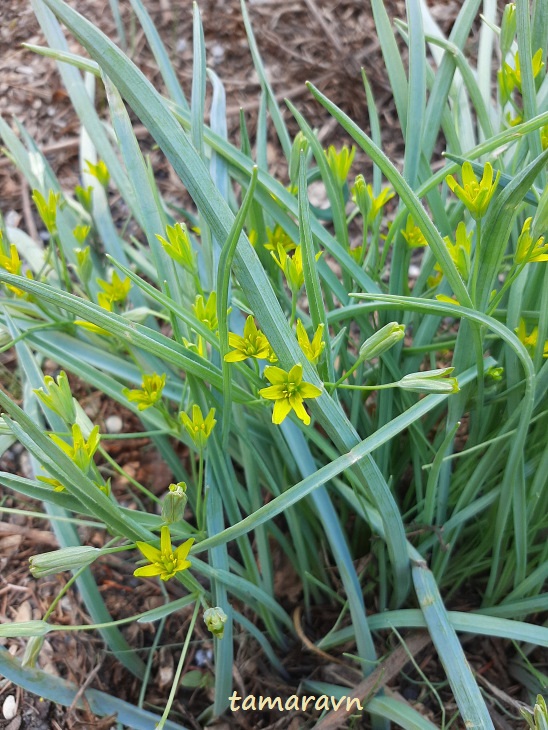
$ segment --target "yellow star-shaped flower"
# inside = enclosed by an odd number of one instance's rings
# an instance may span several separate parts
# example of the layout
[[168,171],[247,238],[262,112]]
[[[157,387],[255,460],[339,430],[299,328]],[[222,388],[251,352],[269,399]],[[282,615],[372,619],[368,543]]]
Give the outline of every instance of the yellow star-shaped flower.
[[172,546],[169,527],[165,525],[161,527],[160,549],[154,547],[145,542],[137,541],[135,544],[140,551],[151,563],[134,570],[134,575],[138,577],[148,577],[159,576],[164,582],[174,577],[176,573],[180,572],[190,567],[191,563],[187,558],[194,541],[191,537],[174,550]]
[[288,372],[276,366],[265,367],[264,374],[272,385],[261,389],[258,393],[264,398],[275,401],[272,419],[273,423],[280,424],[293,409],[296,414],[306,425],[310,424],[310,417],[304,407],[303,402],[304,398],[317,398],[323,393],[318,387],[302,380],[302,366],[299,362]]

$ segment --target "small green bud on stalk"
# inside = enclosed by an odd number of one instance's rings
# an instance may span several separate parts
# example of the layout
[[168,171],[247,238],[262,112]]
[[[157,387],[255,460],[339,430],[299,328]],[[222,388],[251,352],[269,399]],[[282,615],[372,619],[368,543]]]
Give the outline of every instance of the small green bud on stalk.
[[452,366],[445,368],[409,374],[403,377],[398,383],[398,387],[411,392],[424,393],[444,394],[455,393],[459,391],[458,380],[453,377],[446,377],[455,370]]
[[186,493],[187,487],[186,482],[180,482],[176,484],[170,484],[168,491],[162,503],[161,517],[168,525],[179,521],[183,519],[188,497]]
[[203,617],[208,630],[218,639],[222,639],[224,634],[224,624],[228,621],[228,616],[221,607],[207,608]]
[[377,357],[381,354],[389,349],[403,338],[405,334],[405,325],[394,322],[390,322],[375,333],[362,344],[359,351],[359,362],[372,359]]
[[106,551],[89,546],[77,546],[73,547],[69,547],[33,556],[29,559],[30,565],[30,570],[34,577],[38,578],[59,573],[68,570],[76,570],[91,564]]

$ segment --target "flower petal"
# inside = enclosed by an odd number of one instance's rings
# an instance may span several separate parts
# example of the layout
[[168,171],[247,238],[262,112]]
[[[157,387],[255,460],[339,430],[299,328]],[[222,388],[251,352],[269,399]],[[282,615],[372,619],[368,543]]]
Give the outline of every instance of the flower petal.
[[282,385],[272,385],[259,390],[259,394],[264,398],[272,400],[277,400],[286,398],[284,388]]
[[264,375],[273,385],[284,384],[288,382],[288,376],[287,372],[280,368],[276,366],[267,366],[264,370]]
[[163,572],[163,567],[156,565],[146,565],[138,568],[134,571],[134,576],[139,577],[151,577],[159,575]]
[[173,551],[171,541],[169,528],[167,525],[163,525],[161,529],[160,548],[162,555],[170,555]]
[[314,385],[310,383],[306,382],[302,382],[299,387],[299,393],[302,398],[314,398],[318,397],[322,394],[322,390]]
[[139,550],[146,558],[152,562],[155,562],[161,559],[161,552],[155,547],[145,542],[137,541],[136,546]]
[[226,354],[224,357],[225,362],[235,362],[242,361],[247,359],[248,355],[243,352],[239,350],[235,350]]
[[177,561],[186,559],[195,540],[194,538],[189,538],[175,549],[174,556]]
[[295,382],[297,385],[301,383],[302,379],[303,368],[301,363],[296,363],[290,370],[287,376],[287,379],[292,382]]
[[288,398],[284,398],[282,399],[276,400],[273,411],[272,420],[273,424],[279,424],[283,422],[283,421],[291,411],[291,406],[290,402]]
[[299,419],[303,421],[305,425],[309,425],[311,420],[309,415],[303,406],[303,402],[301,397],[298,394],[293,396],[289,399],[291,407],[292,407]]

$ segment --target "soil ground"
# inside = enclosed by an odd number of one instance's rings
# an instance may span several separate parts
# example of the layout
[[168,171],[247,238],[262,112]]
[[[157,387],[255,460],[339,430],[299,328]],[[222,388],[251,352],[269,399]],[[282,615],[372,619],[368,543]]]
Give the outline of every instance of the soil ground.
[[[309,79],[367,130],[368,118],[359,72],[364,67],[380,109],[385,151],[397,165],[403,159],[403,145],[369,5],[359,0],[322,1],[310,0],[256,0],[248,5],[257,41],[278,98],[289,98],[314,124],[324,145],[346,141],[337,127],[312,100],[303,82]],[[21,0],[0,0],[0,114],[10,122],[17,117],[44,151],[63,185],[69,189],[78,183],[78,122],[53,62],[21,48],[20,43],[45,44],[29,3]],[[36,553],[54,549],[58,544],[47,520],[3,511],[0,515],[0,622],[40,618],[66,580],[66,575],[36,581],[28,573],[28,558]],[[207,49],[207,61],[223,81],[227,94],[229,139],[237,139],[241,107],[245,111],[251,137],[256,124],[259,86],[251,61],[237,0],[204,0],[200,3]],[[289,674],[285,680],[274,677],[252,641],[238,641],[234,680],[240,694],[290,695],[295,692],[300,678],[339,679],[344,670],[336,658],[320,657],[308,648],[323,621],[331,621],[328,608],[297,625],[304,642],[282,659]],[[39,666],[80,686],[87,684],[135,703],[140,684],[103,651],[100,639],[90,632],[49,636],[40,655]],[[84,709],[68,709],[30,695],[0,678],[0,706],[11,693],[18,703],[14,720],[0,719],[0,730],[35,730],[116,727],[112,718],[98,718]],[[186,93],[190,94],[192,67],[192,3],[172,0],[144,0],[168,48]],[[114,557],[94,569],[95,577],[112,617],[118,618],[159,605],[163,597],[152,581],[136,581]],[[175,717],[190,728],[201,727],[196,718],[211,703],[211,647],[208,633],[200,627],[185,670],[196,680],[174,704]],[[469,659],[489,694],[515,715],[520,691],[507,674],[504,643],[485,639],[469,648]],[[127,472],[158,494],[163,494],[172,477],[144,438],[128,442],[109,441],[109,452]],[[40,237],[40,225],[30,206],[30,191],[8,158],[0,156],[0,210],[12,225],[20,225],[34,238]],[[145,707],[162,709],[174,674],[174,645],[182,644],[189,615],[170,619],[165,630],[165,646],[157,652]],[[162,83],[143,34],[133,20],[127,0],[119,0],[129,54],[160,88]],[[131,414],[122,412],[83,384],[72,381],[74,391],[92,419],[105,430],[110,415],[122,416],[125,431],[139,431],[140,425]],[[437,723],[440,711],[430,694],[423,692],[415,669],[408,665],[393,689]],[[240,713],[224,719],[217,727],[271,728],[299,728],[307,721],[303,716],[276,722],[274,717]],[[71,4],[115,39],[119,38],[108,0],[74,0]],[[142,145],[151,155],[164,197],[177,203],[183,194],[179,182],[143,133]],[[89,622],[76,593],[70,590],[50,618],[57,624],[80,624]],[[19,400],[14,357],[10,350],[0,356],[0,379],[3,388]],[[280,563],[279,582],[286,608],[292,610],[299,605],[300,592],[289,570]],[[132,646],[142,647],[145,660],[154,637],[152,625],[131,623],[125,633]],[[30,466],[22,450],[14,446],[1,459],[0,470],[29,474]],[[433,11],[444,32],[448,32],[461,3],[450,0],[433,4]],[[442,683],[443,674],[431,645],[417,655],[421,669]],[[0,487],[0,506],[41,512],[41,505],[18,498]],[[391,17],[405,17],[405,0],[386,0]],[[493,716],[498,728],[522,727],[504,716],[493,704]],[[102,546],[103,534],[90,528],[81,536],[86,544]],[[439,692],[449,717],[455,710],[450,693],[441,685]],[[24,641],[0,640],[13,655],[22,655]],[[283,174],[284,170],[275,144],[270,147],[270,163]],[[112,485],[121,501],[128,482],[118,476]],[[174,599],[178,588],[168,586]],[[356,160],[367,171],[366,160]],[[382,655],[390,646],[378,646]],[[287,109],[284,113],[294,131]]]

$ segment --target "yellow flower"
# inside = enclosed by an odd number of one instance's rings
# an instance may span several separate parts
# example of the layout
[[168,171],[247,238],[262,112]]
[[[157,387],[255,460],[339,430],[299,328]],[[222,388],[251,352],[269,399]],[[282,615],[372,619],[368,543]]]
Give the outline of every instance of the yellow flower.
[[264,248],[277,253],[278,245],[282,245],[286,253],[288,253],[297,247],[295,243],[280,225],[276,225],[271,231],[268,227],[266,231],[267,235],[267,243],[264,244]]
[[409,248],[413,248],[422,247],[427,245],[427,240],[419,227],[415,225],[412,216],[408,215],[405,230],[401,230],[402,235],[406,241]]
[[354,146],[350,148],[344,144],[338,153],[332,144],[327,150],[324,150],[329,166],[336,180],[341,187],[345,184],[355,155],[356,150]]
[[548,261],[548,243],[544,244],[544,237],[539,237],[534,243],[530,231],[532,218],[530,217],[524,222],[521,233],[518,239],[515,258],[516,264]]
[[193,273],[195,269],[195,258],[190,239],[187,229],[185,225],[177,222],[174,226],[167,226],[166,231],[168,240],[157,234],[156,235],[166,253],[174,260],[190,272]]
[[88,167],[88,173],[95,177],[102,186],[105,187],[109,184],[110,174],[106,165],[104,161],[100,160],[96,165],[91,162],[86,160],[86,163]]
[[325,347],[325,343],[322,338],[323,334],[324,325],[320,324],[317,328],[312,340],[311,341],[301,320],[297,320],[296,330],[297,338],[300,346],[308,360],[313,364],[317,363]]
[[82,206],[86,211],[91,212],[92,206],[93,187],[89,186],[85,189],[78,184],[75,188],[75,194],[77,199]]
[[276,366],[265,367],[264,374],[272,385],[261,389],[258,393],[264,398],[275,401],[272,418],[273,423],[280,424],[293,409],[296,414],[306,425],[310,425],[310,417],[304,407],[303,402],[304,398],[317,398],[323,393],[318,387],[302,380],[302,366],[299,362],[288,372]]
[[141,389],[132,389],[124,388],[122,392],[128,399],[131,402],[137,403],[137,406],[140,411],[144,410],[156,404],[161,399],[166,380],[166,374],[160,375],[154,373],[150,375],[143,375],[142,384]]
[[59,480],[49,477],[39,475],[35,478],[40,481],[49,485],[52,486],[55,492],[60,492],[65,491],[65,487]]
[[59,203],[60,193],[56,193],[54,194],[52,190],[49,190],[47,202],[44,197],[38,190],[34,190],[32,196],[32,197],[40,216],[50,235],[54,235],[56,232],[56,217],[57,207]]
[[128,276],[122,281],[116,271],[113,270],[111,280],[112,281],[108,282],[98,278],[97,282],[104,292],[102,297],[100,293],[98,296],[104,301],[108,300],[112,303],[123,302],[127,297],[131,287],[131,282]]
[[204,301],[204,297],[201,295],[196,295],[195,302],[192,308],[198,320],[205,324],[211,331],[215,332],[218,328],[217,309],[216,292],[212,291],[209,295],[207,302]]
[[142,577],[147,577],[160,576],[161,580],[166,581],[172,578],[178,573],[189,568],[191,563],[187,558],[195,538],[189,538],[174,550],[172,546],[169,527],[165,525],[161,527],[160,549],[154,547],[145,542],[137,541],[136,546],[150,563],[135,570],[133,576]]
[[478,181],[470,162],[467,161],[462,165],[461,174],[463,186],[458,185],[455,179],[451,174],[446,177],[446,181],[450,189],[464,204],[468,209],[473,218],[477,220],[484,216],[500,179],[500,170],[496,175],[494,182],[493,179],[493,169],[489,161],[485,165],[483,175],[481,181]]
[[382,189],[378,196],[374,196],[372,185],[366,184],[363,175],[358,175],[355,180],[355,183],[351,190],[353,200],[368,223],[371,224],[389,200],[393,198],[395,194],[392,189],[388,186]]
[[206,444],[216,423],[215,416],[215,408],[210,409],[205,419],[199,405],[194,404],[192,408],[192,418],[190,418],[186,412],[179,412],[179,417],[185,429],[199,450],[202,450]]
[[[521,94],[522,90],[522,83],[520,59],[518,50],[514,57],[514,68],[505,62],[502,70],[499,74],[499,81],[504,95],[508,98],[513,90],[517,89]],[[542,50],[540,47],[532,58],[532,62],[533,78],[536,78],[544,65],[542,58]]]
[[473,231],[467,233],[465,224],[461,221],[458,226],[456,232],[456,240],[452,241],[449,237],[444,237],[444,241],[447,249],[458,271],[465,281],[469,278],[471,246]]
[[226,354],[223,359],[227,362],[235,362],[242,361],[250,357],[254,357],[258,359],[270,359],[272,353],[272,349],[268,340],[264,334],[256,326],[252,315],[248,315],[244,328],[243,337],[231,332],[229,334],[229,346],[235,349]]
[[82,471],[86,472],[89,468],[100,441],[99,426],[95,426],[91,431],[87,441],[84,437],[79,425],[75,423],[72,427],[72,444],[69,444],[64,440],[55,434],[50,434],[51,439]]
[[[531,333],[527,334],[525,321],[522,317],[518,327],[515,331],[519,339],[532,356],[536,348],[538,340],[538,327],[534,327]],[[548,359],[548,340],[546,340],[543,349],[543,357]]]
[[88,225],[77,225],[73,230],[73,234],[81,246],[85,241],[91,230],[91,227]]
[[[281,244],[279,244],[277,249],[278,257],[272,251],[271,254],[275,262],[284,273],[289,288],[294,295],[299,292],[304,284],[304,276],[302,254],[302,248],[299,244],[295,249],[292,256],[289,256]],[[315,255],[316,261],[320,258],[321,252]]]
[[[0,230],[0,268],[10,274],[17,275],[22,275],[22,262],[19,257],[17,249],[14,244],[10,244],[9,255],[5,255],[2,251],[1,245],[3,238]],[[18,296],[23,297],[28,296],[25,292],[19,288],[9,284],[5,284],[6,288]],[[26,275],[28,279],[32,279],[32,275],[30,271]]]
[[541,143],[543,151],[547,149],[548,149],[548,125],[544,125],[540,130],[541,134]]
[[44,404],[69,424],[76,420],[76,414],[74,402],[66,372],[61,371],[57,378],[57,384],[51,376],[44,376],[45,391],[43,387],[32,390],[40,399]]

